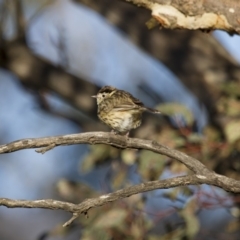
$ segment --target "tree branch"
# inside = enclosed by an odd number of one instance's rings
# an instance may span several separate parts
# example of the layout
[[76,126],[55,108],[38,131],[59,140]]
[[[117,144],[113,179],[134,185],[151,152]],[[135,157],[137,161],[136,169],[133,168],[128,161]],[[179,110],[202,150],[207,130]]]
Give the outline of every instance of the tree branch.
[[63,226],[67,226],[73,222],[76,218],[82,214],[87,214],[88,210],[94,207],[102,206],[102,205],[140,193],[153,190],[170,188],[180,186],[205,184],[217,186],[227,191],[235,193],[240,193],[240,182],[230,178],[217,174],[214,172],[209,170],[200,162],[198,160],[176,150],[171,149],[154,141],[134,138],[129,138],[111,133],[105,132],[89,132],[87,133],[82,133],[52,137],[24,139],[12,142],[4,145],[0,145],[0,153],[8,153],[24,149],[37,148],[41,148],[39,152],[45,152],[57,146],[63,145],[82,144],[105,144],[121,148],[146,149],[170,157],[179,161],[195,173],[192,175],[177,177],[169,179],[143,183],[122,189],[112,193],[106,194],[96,198],[87,199],[79,204],[75,204],[67,202],[58,201],[50,199],[30,201],[26,200],[15,200],[4,198],[0,198],[0,205],[10,208],[42,208],[56,210],[64,210],[73,214],[72,218],[66,222]]
[[22,0],[14,0],[13,3],[14,4],[15,16],[16,20],[15,18],[16,34],[16,38],[19,39],[24,38],[25,40],[25,27],[26,27],[24,14],[23,11]]
[[217,186],[227,191],[235,193],[240,193],[240,181],[235,180],[215,173],[206,168],[200,161],[181,152],[167,147],[156,142],[151,140],[146,140],[135,138],[127,138],[124,136],[116,135],[112,133],[106,132],[89,132],[85,133],[58,136],[52,137],[38,138],[34,138],[24,139],[12,142],[8,144],[0,145],[0,153],[8,153],[24,149],[36,148],[40,148],[39,152],[43,153],[57,146],[63,145],[84,144],[105,144],[113,146],[118,148],[122,148],[143,149],[152,151],[156,153],[162,154],[179,161],[196,174],[197,177],[202,179],[202,183],[204,183]]
[[63,210],[72,213],[73,217],[62,226],[67,226],[71,224],[74,220],[82,214],[87,214],[88,210],[92,208],[101,206],[114,201],[132,196],[132,195],[149,191],[159,189],[163,189],[194,184],[195,185],[206,183],[210,183],[208,180],[196,175],[190,175],[188,176],[184,176],[163,180],[146,182],[119,190],[115,192],[103,195],[96,198],[87,199],[81,203],[77,204],[49,199],[28,201],[29,200],[14,200],[6,198],[0,198],[0,205],[10,208],[40,208],[54,210]]
[[232,0],[218,0],[220,1],[213,0],[203,1],[181,0],[172,0],[168,1],[164,0],[124,0],[134,4],[151,10],[152,17],[153,17],[159,22],[161,26],[171,29],[185,29],[194,30],[198,29],[205,30],[212,30],[219,29],[224,30],[228,32],[240,34],[240,20],[239,16],[240,8],[240,1]]
[[63,145],[84,144],[105,144],[120,148],[144,149],[165,155],[171,158],[178,160],[195,173],[200,174],[208,174],[210,171],[201,163],[197,160],[187,155],[176,150],[171,149],[156,142],[151,140],[146,140],[135,138],[127,138],[124,136],[116,135],[112,133],[106,132],[88,132],[84,133],[57,136],[53,137],[35,138],[24,139],[12,142],[8,144],[0,145],[0,153],[8,153],[24,149],[35,148],[43,148],[36,152],[44,153],[49,150],[57,146]]

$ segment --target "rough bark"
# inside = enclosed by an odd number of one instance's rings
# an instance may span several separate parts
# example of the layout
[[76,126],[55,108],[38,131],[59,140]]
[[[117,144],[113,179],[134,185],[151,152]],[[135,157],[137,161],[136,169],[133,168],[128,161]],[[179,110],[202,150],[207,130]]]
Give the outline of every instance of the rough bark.
[[185,29],[194,30],[198,29],[203,30],[213,30],[220,29],[231,33],[235,33],[240,34],[240,20],[239,16],[240,8],[240,2],[236,0],[221,0],[217,1],[213,0],[202,1],[186,0],[172,0],[168,1],[164,0],[125,0],[139,6],[144,7],[151,10],[151,14],[164,28],[175,29]]

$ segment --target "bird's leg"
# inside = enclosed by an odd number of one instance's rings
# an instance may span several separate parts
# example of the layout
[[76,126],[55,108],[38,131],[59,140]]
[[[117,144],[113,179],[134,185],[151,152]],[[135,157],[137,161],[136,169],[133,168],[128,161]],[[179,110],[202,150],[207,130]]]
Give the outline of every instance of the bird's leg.
[[129,130],[125,135],[126,139],[130,138],[129,137]]
[[116,135],[120,134],[121,136],[125,136],[127,140],[129,137],[129,132],[131,131],[126,132],[125,134],[121,133],[118,132],[112,129],[111,132],[112,134]]

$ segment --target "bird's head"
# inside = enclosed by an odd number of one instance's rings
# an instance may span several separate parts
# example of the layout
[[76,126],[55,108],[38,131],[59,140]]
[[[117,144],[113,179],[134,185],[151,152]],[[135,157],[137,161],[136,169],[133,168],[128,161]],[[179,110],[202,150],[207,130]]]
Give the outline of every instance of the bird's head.
[[97,94],[98,95],[91,96],[94,98],[96,98],[98,106],[104,99],[111,97],[114,94],[117,89],[111,86],[104,86],[106,87],[102,87]]

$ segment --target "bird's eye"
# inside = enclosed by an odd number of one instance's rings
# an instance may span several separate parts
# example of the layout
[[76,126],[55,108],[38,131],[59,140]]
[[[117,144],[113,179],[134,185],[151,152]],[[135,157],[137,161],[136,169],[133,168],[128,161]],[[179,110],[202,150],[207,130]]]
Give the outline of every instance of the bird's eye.
[[104,97],[105,97],[105,94],[101,95]]

